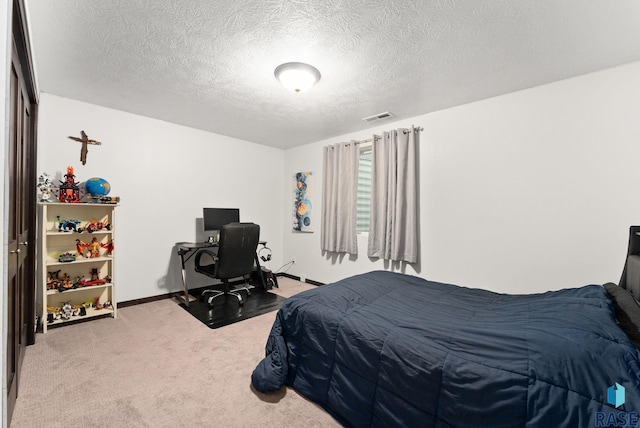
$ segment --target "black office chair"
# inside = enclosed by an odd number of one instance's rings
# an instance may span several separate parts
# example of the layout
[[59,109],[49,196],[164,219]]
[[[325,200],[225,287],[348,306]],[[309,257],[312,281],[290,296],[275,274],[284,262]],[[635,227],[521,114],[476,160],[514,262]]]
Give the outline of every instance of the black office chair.
[[[246,283],[253,270],[259,238],[260,229],[259,225],[252,223],[230,223],[221,228],[217,255],[208,250],[200,250],[197,254],[195,260],[195,270],[209,277],[222,280],[224,286],[223,290],[206,289],[200,296],[201,300],[207,299],[208,305],[213,306],[213,300],[218,297],[232,295],[238,298],[239,304],[243,305],[243,300],[239,290],[247,290],[247,297],[252,294],[247,286],[230,290],[228,279],[243,277]],[[209,264],[203,264],[208,258]]]
[[628,251],[623,270],[622,276],[618,285],[632,293],[637,299],[640,299],[640,226],[630,226],[629,235]]

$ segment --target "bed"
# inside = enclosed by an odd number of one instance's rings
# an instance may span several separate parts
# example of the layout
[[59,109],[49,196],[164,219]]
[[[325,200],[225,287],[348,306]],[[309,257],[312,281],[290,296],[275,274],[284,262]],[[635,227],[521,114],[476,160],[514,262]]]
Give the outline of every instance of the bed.
[[[259,391],[269,393],[288,385],[310,400],[319,404],[345,426],[381,426],[491,427],[608,426],[597,422],[630,420],[640,410],[640,352],[635,342],[625,333],[616,317],[623,306],[615,300],[630,302],[623,293],[614,298],[607,290],[627,292],[613,284],[595,285],[531,295],[510,295],[430,281],[413,276],[385,271],[376,271],[352,277],[290,297],[279,310],[267,341],[265,357],[252,373],[252,385]],[[639,318],[638,314],[628,314],[632,324]]]

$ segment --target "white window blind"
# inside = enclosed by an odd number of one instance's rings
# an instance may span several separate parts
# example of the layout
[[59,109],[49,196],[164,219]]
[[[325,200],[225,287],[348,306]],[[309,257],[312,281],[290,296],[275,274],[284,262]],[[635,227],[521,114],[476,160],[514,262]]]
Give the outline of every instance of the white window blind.
[[367,233],[369,230],[371,193],[371,176],[372,154],[371,146],[360,147],[358,175],[357,200],[357,208],[356,231],[358,233]]

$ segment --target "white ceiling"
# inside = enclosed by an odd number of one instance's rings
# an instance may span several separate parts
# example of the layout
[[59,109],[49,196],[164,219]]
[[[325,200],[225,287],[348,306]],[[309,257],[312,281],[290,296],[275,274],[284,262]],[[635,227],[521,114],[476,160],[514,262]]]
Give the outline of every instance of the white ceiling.
[[[640,60],[640,0],[259,0],[27,0],[38,85],[41,91],[276,147],[288,148],[371,127],[362,118],[388,110],[402,119],[634,61]],[[286,91],[272,75],[279,64],[292,61],[308,62],[323,73],[319,84],[299,95]]]

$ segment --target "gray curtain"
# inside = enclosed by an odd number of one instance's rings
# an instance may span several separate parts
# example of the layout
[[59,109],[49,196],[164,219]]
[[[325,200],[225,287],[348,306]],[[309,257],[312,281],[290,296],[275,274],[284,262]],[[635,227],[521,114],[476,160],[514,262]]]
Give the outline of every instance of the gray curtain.
[[356,219],[356,205],[359,152],[355,142],[341,143],[324,147],[323,158],[323,196],[321,234],[321,249],[325,251],[342,253],[357,254]]
[[412,127],[406,133],[401,129],[383,133],[382,138],[374,139],[373,144],[371,211],[368,242],[368,257],[379,258],[395,261],[417,262],[418,255],[417,182],[416,147],[420,135]]

